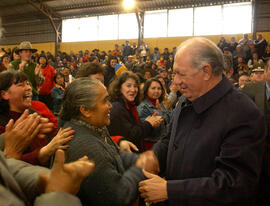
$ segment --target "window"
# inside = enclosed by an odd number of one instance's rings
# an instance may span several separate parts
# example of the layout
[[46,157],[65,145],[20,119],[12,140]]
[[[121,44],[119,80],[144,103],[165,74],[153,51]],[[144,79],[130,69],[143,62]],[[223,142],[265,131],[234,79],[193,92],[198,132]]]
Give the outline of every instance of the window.
[[[251,2],[246,2],[244,3],[224,4],[224,5],[204,7],[181,9],[146,11],[144,17],[144,38],[163,37],[185,36],[216,35],[226,34],[247,33],[251,33],[252,9]],[[62,42],[88,41],[106,40],[129,39],[138,39],[138,25],[136,15],[134,12],[125,14],[101,16],[63,20],[62,27]]]
[[168,25],[168,35],[169,37],[178,36],[192,36],[193,32],[193,9],[191,8],[187,8],[189,9],[179,9],[169,10]]
[[106,16],[99,16],[99,40],[114,40],[118,39],[118,15],[110,15]]
[[222,33],[222,11],[221,6],[212,6],[208,7],[199,7],[194,9],[194,34],[195,36],[206,35],[217,35]]
[[62,25],[62,41],[65,42],[71,42],[78,41],[79,38],[78,37],[80,34],[80,25],[78,24],[79,20],[80,19],[66,19],[68,20],[63,20]]
[[63,42],[85,41],[90,41],[97,40],[98,34],[98,27],[97,29],[98,24],[97,17],[91,17],[87,18],[83,18],[75,19],[63,20],[62,31],[63,32],[62,39]]
[[154,37],[166,37],[167,35],[167,10],[161,10],[157,11],[151,11],[145,12],[144,19],[144,36],[145,38]]
[[128,14],[120,14],[119,17],[119,39],[134,39],[138,38],[138,25],[135,13],[132,13]]
[[81,18],[79,23],[80,25],[80,41],[92,41],[97,39],[98,37],[98,22],[97,17],[92,17],[88,18]]
[[226,34],[248,33],[252,32],[251,31],[252,11],[251,4],[249,3],[242,3],[240,4],[230,4],[224,5],[223,12],[224,20],[224,24],[223,33]]

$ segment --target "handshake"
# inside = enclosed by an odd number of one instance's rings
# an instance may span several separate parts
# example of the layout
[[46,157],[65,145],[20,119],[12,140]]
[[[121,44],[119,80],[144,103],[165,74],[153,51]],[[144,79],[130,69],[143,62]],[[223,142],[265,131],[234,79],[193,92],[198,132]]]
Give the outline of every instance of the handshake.
[[140,196],[144,199],[146,203],[156,203],[164,201],[168,199],[167,188],[167,181],[157,175],[160,171],[159,163],[157,158],[153,151],[147,151],[143,153],[142,153],[137,160],[136,165],[137,166],[143,169],[143,173],[146,178],[146,180],[142,181],[139,183],[139,187],[138,189],[140,193]]
[[136,166],[137,166],[143,169],[148,172],[155,174],[158,174],[160,171],[159,163],[157,158],[153,151],[147,151],[139,155],[139,157],[136,162]]

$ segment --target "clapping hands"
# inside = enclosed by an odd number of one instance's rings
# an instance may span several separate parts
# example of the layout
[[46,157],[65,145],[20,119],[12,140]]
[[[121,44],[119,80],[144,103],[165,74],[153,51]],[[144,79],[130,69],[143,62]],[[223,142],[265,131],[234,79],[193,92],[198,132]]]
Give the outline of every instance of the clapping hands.
[[155,128],[160,126],[160,125],[163,121],[162,117],[157,115],[159,113],[155,112],[154,113],[152,116],[148,116],[145,120],[145,121],[149,122],[152,126],[153,127]]
[[5,147],[4,151],[8,157],[17,159],[21,159],[20,158],[22,154],[25,150],[32,142],[39,132],[42,126],[40,123],[40,118],[37,113],[36,113],[29,115],[29,114],[28,110],[25,110],[25,111],[18,120],[14,123],[13,119],[10,120],[6,126],[5,137]]

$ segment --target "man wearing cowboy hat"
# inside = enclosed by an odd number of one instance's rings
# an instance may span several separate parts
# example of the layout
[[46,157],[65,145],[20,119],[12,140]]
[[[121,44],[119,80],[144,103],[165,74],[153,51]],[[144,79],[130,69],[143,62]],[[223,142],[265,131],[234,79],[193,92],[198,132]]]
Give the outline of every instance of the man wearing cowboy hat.
[[31,43],[28,41],[24,41],[20,43],[19,48],[16,52],[16,53],[20,55],[20,59],[12,61],[9,65],[8,70],[18,70],[25,73],[28,77],[28,79],[32,86],[33,90],[33,99],[36,100],[38,99],[38,95],[39,93],[37,88],[37,84],[41,85],[44,81],[44,78],[41,73],[41,66],[31,61],[32,53],[36,53],[37,49],[33,49]]

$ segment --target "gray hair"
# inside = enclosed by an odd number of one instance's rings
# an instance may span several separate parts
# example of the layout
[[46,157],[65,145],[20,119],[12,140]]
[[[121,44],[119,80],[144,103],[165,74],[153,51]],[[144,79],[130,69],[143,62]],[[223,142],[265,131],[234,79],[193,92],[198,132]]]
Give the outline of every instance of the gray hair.
[[77,79],[73,82],[66,88],[62,102],[62,107],[59,116],[61,120],[68,121],[73,118],[77,119],[80,115],[81,114],[80,109],[81,105],[88,109],[95,109],[96,105],[96,101],[99,95],[98,89],[98,85],[102,84],[101,82],[95,79],[86,77],[82,77],[84,78],[79,78]]
[[187,40],[180,44],[180,45],[177,50],[177,53],[187,49],[190,57],[190,62],[193,68],[197,70],[198,71],[202,68],[207,64],[211,65],[212,69],[213,75],[218,76],[222,75],[224,68],[224,59],[222,51],[216,46],[216,44],[209,40],[205,38],[201,37],[196,37]]

